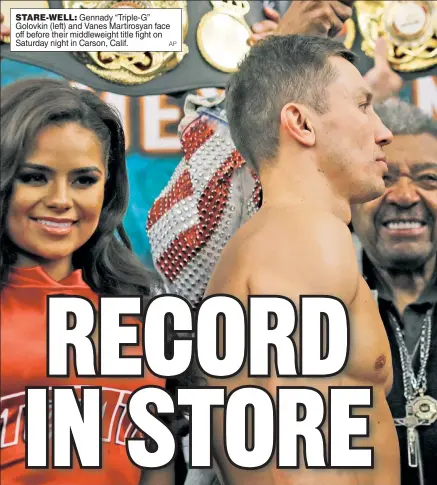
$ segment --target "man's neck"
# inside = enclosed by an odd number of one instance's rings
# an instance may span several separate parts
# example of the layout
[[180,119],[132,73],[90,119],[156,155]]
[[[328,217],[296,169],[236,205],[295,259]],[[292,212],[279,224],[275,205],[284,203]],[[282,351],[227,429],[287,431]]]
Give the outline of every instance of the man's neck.
[[300,157],[287,157],[287,159],[274,161],[261,172],[260,178],[263,189],[263,206],[288,207],[293,206],[297,207],[301,206],[310,207],[317,211],[330,212],[347,224],[351,222],[351,212],[350,201],[337,194],[327,178],[317,169],[317,165],[310,159],[306,160]]
[[436,268],[436,255],[422,266],[414,270],[390,270],[378,268],[378,270],[384,281],[388,286],[393,294],[394,302],[400,314],[402,315],[406,307],[411,304],[416,302],[432,279]]

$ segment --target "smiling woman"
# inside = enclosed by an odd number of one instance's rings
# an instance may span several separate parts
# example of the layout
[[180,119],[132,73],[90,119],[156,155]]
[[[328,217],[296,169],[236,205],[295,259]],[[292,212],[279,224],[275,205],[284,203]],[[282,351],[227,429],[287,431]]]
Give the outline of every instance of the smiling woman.
[[36,262],[47,261],[44,265],[51,276],[58,281],[74,270],[72,259],[74,252],[85,244],[97,229],[104,199],[105,177],[106,171],[101,143],[95,133],[75,123],[46,126],[36,138],[34,147],[20,167],[11,195],[6,222],[7,235],[13,244],[18,248],[16,266],[33,266]]
[[[30,79],[6,86],[1,93],[1,165],[0,204],[2,208],[0,226],[1,355],[0,422],[1,474],[9,484],[52,483],[74,484],[96,482],[111,485],[122,483],[137,485],[140,481],[140,470],[131,463],[125,448],[125,441],[138,432],[124,410],[130,394],[143,385],[165,386],[165,380],[148,373],[143,377],[116,376],[92,379],[78,375],[76,366],[70,366],[71,375],[61,378],[47,377],[47,296],[60,294],[84,298],[93,303],[98,313],[101,296],[140,296],[147,300],[162,290],[161,283],[153,273],[142,267],[133,254],[122,223],[128,205],[128,184],[126,167],[124,134],[119,118],[111,108],[91,92],[72,88],[66,83],[48,79]],[[102,427],[102,470],[83,470],[76,459],[69,469],[34,470],[26,466],[23,411],[26,405],[26,387],[43,386],[50,392],[54,385],[76,388],[77,398],[81,399],[82,386],[101,386],[104,406]],[[145,485],[173,483],[171,469],[147,472],[141,483]],[[98,350],[101,321],[95,315],[93,340]],[[121,354],[141,354],[141,346],[121,350]],[[131,317],[126,323],[137,326],[138,344],[141,340],[141,326]],[[73,323],[68,320],[55,322],[64,327]],[[83,419],[78,408],[77,420]]]
[[[0,229],[0,251],[1,285],[7,284],[11,265],[20,266],[22,261],[38,263],[51,272],[54,266],[61,277],[66,277],[73,268],[82,270],[84,278],[95,292],[109,295],[140,294],[146,296],[156,294],[160,283],[153,274],[141,266],[131,251],[129,241],[122,224],[128,202],[128,185],[126,165],[124,132],[117,114],[105,103],[92,93],[72,88],[66,83],[47,79],[33,79],[15,83],[2,89],[1,114],[1,195],[2,217]],[[41,226],[47,227],[47,222],[71,222],[71,229],[58,233],[42,231]],[[64,251],[62,260],[55,254]],[[65,270],[60,272],[61,261]]]

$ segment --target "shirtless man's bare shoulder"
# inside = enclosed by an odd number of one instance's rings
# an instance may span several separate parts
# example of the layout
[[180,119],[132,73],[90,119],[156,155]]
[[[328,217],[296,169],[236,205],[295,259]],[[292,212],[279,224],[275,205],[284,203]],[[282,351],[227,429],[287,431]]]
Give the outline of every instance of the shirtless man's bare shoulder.
[[346,304],[353,301],[358,287],[359,277],[357,261],[350,232],[347,226],[340,220],[328,212],[322,212],[294,209],[263,208],[245,225],[241,228],[224,248],[218,264],[213,273],[206,294],[217,293],[220,286],[221,291],[232,293],[236,289],[252,294],[283,294],[285,287],[290,293],[290,287],[294,282],[297,291],[296,296],[311,288],[319,294],[337,294]]

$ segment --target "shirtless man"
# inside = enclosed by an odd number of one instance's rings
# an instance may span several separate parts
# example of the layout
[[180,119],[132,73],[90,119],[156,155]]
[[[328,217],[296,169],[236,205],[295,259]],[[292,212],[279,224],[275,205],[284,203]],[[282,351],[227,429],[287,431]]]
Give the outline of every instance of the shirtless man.
[[[399,451],[396,433],[386,397],[392,386],[392,364],[389,343],[372,294],[359,272],[351,234],[348,228],[351,218],[351,204],[368,201],[380,196],[385,190],[383,178],[387,168],[382,147],[392,141],[392,135],[373,111],[369,88],[353,64],[354,56],[339,43],[319,37],[282,36],[272,38],[254,47],[230,82],[227,91],[227,112],[232,136],[238,150],[259,174],[263,190],[262,208],[240,229],[226,246],[212,275],[205,295],[230,294],[247,306],[248,295],[281,295],[293,301],[299,311],[299,295],[331,295],[341,300],[347,308],[350,322],[350,349],[348,362],[339,375],[323,378],[286,378],[275,376],[275,365],[271,366],[271,378],[248,378],[247,367],[233,378],[221,379],[206,378],[210,386],[226,386],[228,395],[235,388],[246,385],[264,387],[274,399],[278,386],[305,386],[318,389],[328,402],[328,386],[373,386],[373,408],[351,409],[354,416],[369,415],[370,437],[353,438],[353,447],[374,447],[374,469],[307,469],[301,452],[299,469],[277,470],[275,456],[266,467],[255,470],[241,470],[230,463],[224,450],[223,411],[214,411],[214,455],[226,485],[399,485]],[[299,354],[299,327],[293,336]],[[326,419],[322,430],[327,437],[328,424]]]

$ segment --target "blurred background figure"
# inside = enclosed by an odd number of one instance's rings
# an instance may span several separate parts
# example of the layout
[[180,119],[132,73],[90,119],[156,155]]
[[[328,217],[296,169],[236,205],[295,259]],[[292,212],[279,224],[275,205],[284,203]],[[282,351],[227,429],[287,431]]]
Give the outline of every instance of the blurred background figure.
[[3,40],[10,35],[10,28],[5,25],[4,24],[4,16],[1,12],[0,14],[0,41],[4,41]]

